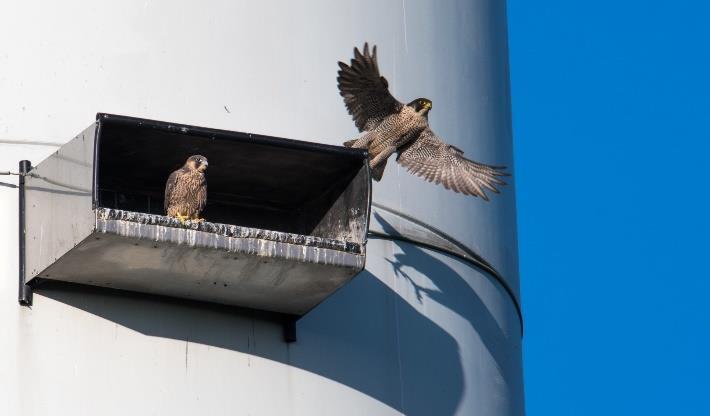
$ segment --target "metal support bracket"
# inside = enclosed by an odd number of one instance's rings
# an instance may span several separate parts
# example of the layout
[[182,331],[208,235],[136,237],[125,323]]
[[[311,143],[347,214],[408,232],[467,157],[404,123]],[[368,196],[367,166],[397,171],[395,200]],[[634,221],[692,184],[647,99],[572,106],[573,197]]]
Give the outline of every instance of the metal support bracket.
[[33,291],[31,286],[27,285],[25,280],[26,274],[26,263],[25,246],[26,224],[25,195],[25,177],[32,168],[30,161],[26,160],[19,161],[19,179],[18,183],[19,193],[19,266],[19,276],[18,299],[19,304],[23,306],[31,306]]

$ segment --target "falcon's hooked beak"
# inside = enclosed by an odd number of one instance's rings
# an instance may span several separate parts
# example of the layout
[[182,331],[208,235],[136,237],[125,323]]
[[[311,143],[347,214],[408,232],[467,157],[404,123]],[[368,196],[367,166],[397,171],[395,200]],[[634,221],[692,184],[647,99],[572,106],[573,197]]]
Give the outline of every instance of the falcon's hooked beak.
[[426,116],[428,113],[432,108],[432,103],[429,99],[423,98],[417,99],[416,110]]
[[206,160],[204,160],[200,165],[198,169],[200,172],[204,172],[207,169],[208,165],[208,161]]
[[423,116],[428,118],[428,114],[432,107],[432,102],[428,100],[426,100],[421,103],[421,105],[420,112]]

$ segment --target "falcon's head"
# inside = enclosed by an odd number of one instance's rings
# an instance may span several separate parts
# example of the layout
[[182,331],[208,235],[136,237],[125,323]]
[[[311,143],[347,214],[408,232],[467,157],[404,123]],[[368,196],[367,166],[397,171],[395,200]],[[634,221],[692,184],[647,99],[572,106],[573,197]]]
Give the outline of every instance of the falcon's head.
[[193,155],[188,158],[185,164],[188,168],[192,170],[196,170],[200,172],[204,172],[208,166],[208,162],[207,158],[201,155]]
[[419,98],[410,102],[408,105],[413,108],[419,113],[426,116],[432,107],[432,101],[428,99],[424,98]]

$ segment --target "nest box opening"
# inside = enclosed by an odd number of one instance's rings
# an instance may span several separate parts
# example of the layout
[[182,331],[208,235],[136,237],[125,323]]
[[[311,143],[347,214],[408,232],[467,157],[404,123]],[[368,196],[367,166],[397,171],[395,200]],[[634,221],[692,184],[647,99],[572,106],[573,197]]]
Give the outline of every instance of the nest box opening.
[[[355,235],[350,224],[366,214],[369,191],[361,150],[234,132],[223,131],[108,115],[99,115],[96,190],[97,206],[160,215],[164,215],[164,193],[166,181],[171,172],[181,167],[189,156],[200,153],[210,161],[206,172],[208,191],[207,205],[201,216],[207,221],[291,233],[363,242],[364,235]],[[353,187],[353,182],[359,174],[362,179]],[[339,199],[343,202],[340,207],[336,206]]]

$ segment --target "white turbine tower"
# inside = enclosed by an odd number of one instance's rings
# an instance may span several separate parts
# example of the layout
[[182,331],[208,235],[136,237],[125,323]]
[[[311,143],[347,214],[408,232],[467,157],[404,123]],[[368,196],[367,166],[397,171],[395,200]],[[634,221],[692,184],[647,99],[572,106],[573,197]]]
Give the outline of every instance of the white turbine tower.
[[[31,309],[17,304],[18,238],[18,177],[0,175],[0,275],[0,328],[0,415],[126,415],[130,414],[213,415],[524,415],[514,175],[490,202],[453,193],[407,173],[392,162],[382,182],[373,184],[366,270],[298,321],[298,342],[284,343],[280,323],[261,313],[136,294],[123,294],[82,286],[53,286],[35,291]],[[439,136],[482,162],[513,168],[505,1],[476,0],[421,1],[171,1],[73,2],[18,2],[0,12],[0,147],[0,171],[16,171],[20,159],[40,163],[93,121],[97,112],[109,113],[337,145],[358,134],[336,88],[337,61],[350,61],[353,47],[376,43],[381,73],[388,78],[393,95],[404,101],[426,96],[436,104],[428,118]]]

